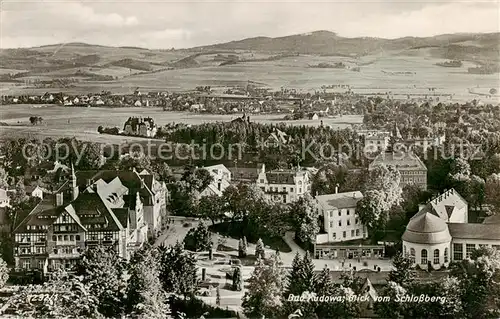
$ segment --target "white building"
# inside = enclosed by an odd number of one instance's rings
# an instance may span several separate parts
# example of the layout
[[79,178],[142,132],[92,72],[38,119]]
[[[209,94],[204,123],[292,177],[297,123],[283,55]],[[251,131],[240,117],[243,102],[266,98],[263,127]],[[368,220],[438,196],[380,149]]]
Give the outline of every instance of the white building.
[[438,269],[444,266],[448,267],[450,262],[469,258],[472,251],[483,246],[500,249],[500,224],[480,224],[468,223],[468,205],[458,193],[452,189],[435,198],[426,205],[410,220],[402,237],[404,254],[410,257],[415,264],[422,268],[427,269],[430,264],[433,269]]
[[302,196],[310,193],[311,189],[310,173],[305,169],[299,168],[284,170],[265,171],[265,165],[262,165],[257,180],[257,185],[264,193],[268,200],[285,203],[289,203],[297,200]]
[[364,135],[365,147],[365,152],[369,152],[384,151],[388,148],[390,140],[391,135],[390,132],[385,132],[380,131],[376,132],[371,132]]
[[204,167],[210,174],[213,178],[212,182],[202,191],[200,193],[200,197],[209,196],[221,196],[225,189],[230,186],[231,180],[231,171],[226,167],[222,164]]
[[317,201],[320,214],[324,221],[323,226],[325,234],[318,234],[316,244],[321,244],[329,242],[339,242],[358,239],[362,239],[367,237],[367,229],[360,221],[356,213],[356,208],[358,201],[362,199],[364,195],[359,191],[347,192],[316,196]]

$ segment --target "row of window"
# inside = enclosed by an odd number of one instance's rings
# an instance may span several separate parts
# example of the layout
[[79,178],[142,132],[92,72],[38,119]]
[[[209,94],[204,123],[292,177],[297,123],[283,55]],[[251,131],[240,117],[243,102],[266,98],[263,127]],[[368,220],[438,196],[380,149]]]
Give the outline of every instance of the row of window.
[[53,226],[54,231],[57,232],[62,231],[60,232],[69,231],[78,231],[79,229],[78,224],[58,225],[57,224]]
[[[355,209],[346,209],[346,214],[348,217],[351,213],[351,211],[354,215],[355,213]],[[330,214],[330,218],[333,218],[333,211],[330,211],[329,216]],[[338,216],[342,216],[342,214],[341,210],[338,210]]]
[[53,235],[52,237],[52,241],[79,241],[81,240],[80,235]]
[[47,225],[27,225],[26,228],[28,230],[47,230],[49,226]]
[[[346,222],[346,226],[350,226],[351,224],[351,219],[347,219]],[[337,224],[338,224],[339,227],[342,227],[342,220],[338,220]],[[355,218],[355,225],[358,225],[359,223],[359,218]],[[330,221],[330,228],[333,228],[334,226],[334,221]]]
[[[427,265],[428,263],[428,253],[426,249],[422,249],[420,254],[421,258],[420,263],[422,265]],[[435,249],[433,253],[433,264],[440,264],[440,253],[439,249]],[[409,257],[412,263],[416,263],[415,253],[415,249],[411,248],[409,253]],[[448,263],[449,258],[448,255],[448,248],[445,248],[444,253],[444,263]],[[404,248],[404,252],[407,257],[408,253],[405,246]]]
[[14,248],[14,252],[16,255],[19,254],[23,255],[38,254],[44,254],[46,251],[44,246],[33,246],[31,247],[24,247]]
[[44,234],[38,233],[40,234],[33,233],[35,234],[15,234],[15,241],[18,243],[28,243],[45,242],[46,240],[46,235]]
[[[360,235],[360,229],[355,229],[357,230],[351,230],[350,235],[350,237],[359,237]],[[344,231],[342,233],[342,238],[347,238],[347,233],[348,232]],[[337,234],[338,233],[334,232],[332,234],[333,239],[337,239]],[[364,228],[363,230],[363,237],[367,236],[366,235],[366,232]]]

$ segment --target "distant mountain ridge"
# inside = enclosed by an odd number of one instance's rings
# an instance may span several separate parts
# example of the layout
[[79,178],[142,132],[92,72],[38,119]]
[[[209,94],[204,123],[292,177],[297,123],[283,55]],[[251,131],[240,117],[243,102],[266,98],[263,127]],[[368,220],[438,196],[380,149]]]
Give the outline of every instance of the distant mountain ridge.
[[257,37],[217,44],[193,48],[193,50],[249,50],[271,52],[281,52],[305,54],[330,55],[334,54],[359,56],[388,51],[417,49],[422,48],[435,48],[448,49],[455,52],[442,51],[443,58],[448,58],[452,55],[466,59],[474,47],[477,54],[485,53],[489,58],[494,56],[498,60],[500,41],[500,33],[443,34],[431,37],[406,37],[394,39],[388,39],[368,37],[347,38],[338,36],[336,33],[322,30],[313,32],[274,38],[266,37]]

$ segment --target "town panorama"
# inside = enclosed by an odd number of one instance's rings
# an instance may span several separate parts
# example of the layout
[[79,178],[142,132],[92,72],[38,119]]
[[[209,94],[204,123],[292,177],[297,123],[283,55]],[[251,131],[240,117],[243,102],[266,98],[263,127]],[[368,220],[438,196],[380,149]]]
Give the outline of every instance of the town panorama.
[[500,318],[500,26],[497,1],[471,2],[285,2],[116,2],[63,1],[53,2],[1,2],[0,41],[0,318],[14,318]]

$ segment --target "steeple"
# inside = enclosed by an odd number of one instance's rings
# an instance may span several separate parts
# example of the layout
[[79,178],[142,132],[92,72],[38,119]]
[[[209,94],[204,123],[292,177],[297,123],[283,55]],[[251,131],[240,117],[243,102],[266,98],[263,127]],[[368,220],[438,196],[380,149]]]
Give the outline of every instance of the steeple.
[[71,178],[72,196],[72,200],[74,200],[78,197],[79,193],[79,189],[77,184],[77,180],[75,172],[73,163],[71,163]]

